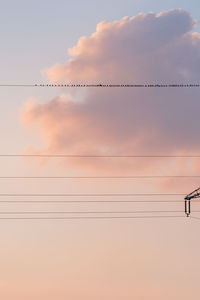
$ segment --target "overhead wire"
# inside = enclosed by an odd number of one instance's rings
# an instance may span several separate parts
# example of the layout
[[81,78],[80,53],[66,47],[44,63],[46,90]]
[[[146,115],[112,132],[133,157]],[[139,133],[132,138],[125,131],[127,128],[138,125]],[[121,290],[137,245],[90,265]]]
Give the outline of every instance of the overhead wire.
[[52,84],[45,83],[33,84],[24,84],[26,83],[18,84],[14,83],[10,84],[0,84],[0,87],[23,87],[44,88],[85,88],[89,87],[96,88],[195,88],[200,87],[200,83],[186,83],[188,84],[182,83],[167,83],[163,84],[157,83],[142,83],[138,84],[126,83],[121,84],[113,83],[84,83],[77,83],[73,84],[73,83]]
[[93,154],[7,154],[3,153],[5,154],[0,154],[0,157],[35,157],[35,158],[39,157],[58,158],[200,158],[200,154],[183,155],[179,154],[175,155],[137,155],[138,154],[134,155],[130,154],[131,155],[126,154],[122,155],[115,154],[111,155],[107,154],[103,155]]
[[72,194],[66,193],[0,193],[0,197],[133,197],[137,196],[142,197],[148,196],[146,197],[153,196],[185,196],[185,194],[181,193],[100,193],[92,194],[94,193],[85,194],[81,193],[77,194],[73,193]]
[[200,175],[146,175],[136,176],[138,175],[128,176],[81,176],[77,175],[79,176],[0,176],[0,179],[142,179],[161,178],[200,178]]
[[66,217],[4,217],[0,217],[0,220],[72,220],[93,219],[147,219],[166,218],[185,218],[185,216],[169,216],[163,215],[165,216],[90,216]]
[[174,210],[166,211],[168,210],[157,211],[159,210],[149,211],[141,210],[139,211],[9,211],[0,211],[0,215],[3,214],[140,214],[145,213],[143,214],[160,213],[182,213],[183,211],[178,210],[172,211]]

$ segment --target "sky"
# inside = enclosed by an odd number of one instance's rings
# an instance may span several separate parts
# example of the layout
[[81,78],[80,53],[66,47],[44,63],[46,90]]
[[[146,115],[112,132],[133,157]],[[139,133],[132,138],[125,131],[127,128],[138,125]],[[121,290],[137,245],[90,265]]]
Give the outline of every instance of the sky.
[[[172,193],[184,195],[170,196],[138,197],[139,203],[34,203],[35,198],[25,197],[16,200],[25,200],[29,203],[0,203],[0,212],[31,211],[125,211],[154,210],[177,211],[181,218],[137,219],[48,220],[1,220],[0,233],[0,295],[3,300],[48,299],[120,300],[124,299],[185,300],[192,296],[194,300],[199,299],[200,293],[198,285],[200,244],[198,237],[200,223],[198,219],[184,218],[184,202],[177,202],[199,185],[199,178],[160,178],[125,178],[23,179],[0,178],[1,194],[83,193],[87,194],[122,193]],[[199,1],[98,1],[24,1],[0,1],[1,35],[0,84],[11,84],[108,82],[199,83],[200,57]],[[199,154],[199,89],[77,89],[0,87],[1,105],[0,116],[1,154],[62,154],[131,155],[136,153],[142,155],[190,155]],[[103,176],[200,175],[199,158],[53,158],[47,159],[12,157],[0,157],[1,163],[0,176]],[[192,216],[198,216],[199,204],[195,201],[192,205]],[[141,201],[172,200],[171,203],[146,203]],[[14,200],[7,196],[0,200]],[[94,196],[88,199],[100,200]],[[42,196],[35,200],[45,200]],[[61,197],[53,197],[57,202]]]

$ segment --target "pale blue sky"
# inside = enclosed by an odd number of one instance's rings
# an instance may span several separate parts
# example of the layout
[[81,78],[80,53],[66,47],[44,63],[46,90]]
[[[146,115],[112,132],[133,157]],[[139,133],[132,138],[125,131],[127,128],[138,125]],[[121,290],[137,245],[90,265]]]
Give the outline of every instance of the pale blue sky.
[[145,0],[130,0],[118,1],[114,0],[92,1],[87,0],[85,1],[62,1],[64,0],[52,1],[46,0],[40,1],[36,0],[32,1],[18,0],[20,1],[0,1],[0,14],[1,24],[0,28],[1,44],[1,55],[0,59],[1,69],[0,79],[2,82],[15,81],[35,82],[41,80],[40,71],[48,67],[57,62],[64,62],[67,57],[67,49],[73,46],[82,35],[88,35],[95,31],[96,24],[104,19],[109,21],[121,19],[124,16],[132,16],[142,12],[150,12],[148,11],[158,12],[175,8],[182,8],[188,10],[194,18],[200,19],[200,6],[199,1],[174,0],[162,1],[153,0],[149,1]]

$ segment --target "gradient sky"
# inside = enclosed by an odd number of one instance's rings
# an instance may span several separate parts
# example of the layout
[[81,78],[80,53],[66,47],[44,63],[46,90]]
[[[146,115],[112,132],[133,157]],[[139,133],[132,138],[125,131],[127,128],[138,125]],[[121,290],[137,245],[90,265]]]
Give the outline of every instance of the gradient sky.
[[[200,260],[199,220],[183,219],[120,220],[32,221],[0,220],[0,298],[4,300],[46,299],[51,300],[81,299],[88,300],[142,300],[146,299],[155,300],[185,300],[191,297],[195,300],[200,298],[199,281]],[[22,153],[33,147],[34,151],[65,152],[79,149],[90,152],[104,146],[111,150],[122,151],[133,150],[165,153],[199,153],[198,129],[200,125],[198,119],[199,112],[198,95],[199,91],[154,91],[150,93],[134,91],[122,92],[117,95],[113,91],[90,92],[77,91],[50,89],[1,88],[0,133],[2,139],[0,154]],[[143,13],[159,13],[180,7],[191,14],[192,19],[200,20],[200,5],[198,1],[103,1],[22,1],[1,1],[0,19],[1,52],[0,59],[0,84],[50,82],[44,70],[51,70],[56,63],[65,66],[69,58],[68,49],[74,47],[82,36],[89,36],[96,31],[97,23],[104,21],[111,22],[120,20],[125,16],[131,17]],[[0,158],[1,162],[0,176],[88,175],[137,174],[171,175],[200,174],[199,160],[153,160],[121,161],[119,165],[114,162],[103,161],[103,165],[95,161],[66,161],[54,159],[50,161],[40,161],[36,159]],[[133,193],[188,193],[199,185],[199,179],[178,179],[172,180],[144,179],[81,180],[22,180],[0,179],[1,193]],[[151,64],[139,75],[155,79],[157,70],[163,80],[172,73],[176,80],[180,65],[184,73],[197,82],[199,77],[199,51],[198,36],[194,36],[195,42],[190,44],[190,39],[186,39],[184,46],[179,45],[179,30],[176,36],[179,48],[172,48],[168,54],[170,66],[162,77],[163,64],[159,70]],[[50,205],[26,204],[0,204],[0,211],[31,210],[139,210],[143,209],[156,210],[164,209],[162,204],[119,204],[115,206],[108,204]],[[130,119],[124,119],[125,105],[120,104],[123,98],[127,99],[126,105],[132,111],[132,105],[130,99],[134,98],[137,148],[132,143],[132,132],[128,131]],[[62,99],[64,107],[66,100],[71,126],[67,124],[61,108],[56,106]],[[183,210],[183,203],[174,203],[164,205],[165,210]],[[112,109],[122,113],[121,123],[116,121],[111,113]],[[86,76],[90,71],[76,74],[73,68],[66,67],[71,76],[78,75]],[[187,63],[180,64],[178,57],[179,52],[184,57],[189,53]],[[200,32],[199,26],[192,28],[186,24],[186,32]],[[174,19],[174,28],[169,35],[175,32],[182,19]],[[158,35],[153,41],[156,51],[162,38]],[[148,129],[156,134],[152,138],[155,143],[149,144]],[[132,62],[138,53],[127,57],[126,63]],[[100,66],[96,79],[100,79],[104,71]],[[94,69],[99,56],[95,55],[91,65]],[[77,136],[77,128],[82,126],[86,130]],[[124,55],[123,46],[121,51],[115,62]],[[93,128],[87,120],[96,120]],[[199,204],[194,202],[193,209],[200,209]],[[174,66],[171,57],[171,53],[175,53]],[[141,67],[136,58],[135,68]],[[81,105],[81,100],[86,101],[88,106]],[[82,135],[81,145],[76,142]],[[183,16],[183,26],[188,19]],[[110,99],[108,103],[98,99]],[[182,196],[169,199],[180,200]],[[87,59],[82,55],[82,63]],[[192,61],[191,71],[188,65]],[[29,99],[35,99],[34,105]],[[78,104],[74,107],[74,98]],[[103,118],[105,127],[101,127]],[[82,66],[77,58],[77,65]],[[52,111],[51,104],[56,107]],[[138,49],[144,50],[145,45]],[[59,138],[55,126],[59,131]],[[109,78],[106,72],[105,79]]]

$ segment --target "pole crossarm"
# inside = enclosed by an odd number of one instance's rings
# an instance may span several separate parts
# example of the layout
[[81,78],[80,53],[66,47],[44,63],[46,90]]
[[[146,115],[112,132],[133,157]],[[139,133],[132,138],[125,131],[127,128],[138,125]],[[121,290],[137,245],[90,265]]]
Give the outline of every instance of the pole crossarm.
[[185,200],[190,200],[194,198],[200,198],[200,187],[198,188],[189,194],[185,197]]
[[185,213],[187,217],[189,217],[191,212],[191,199],[200,198],[200,187],[198,188],[189,194],[184,198],[185,202]]

